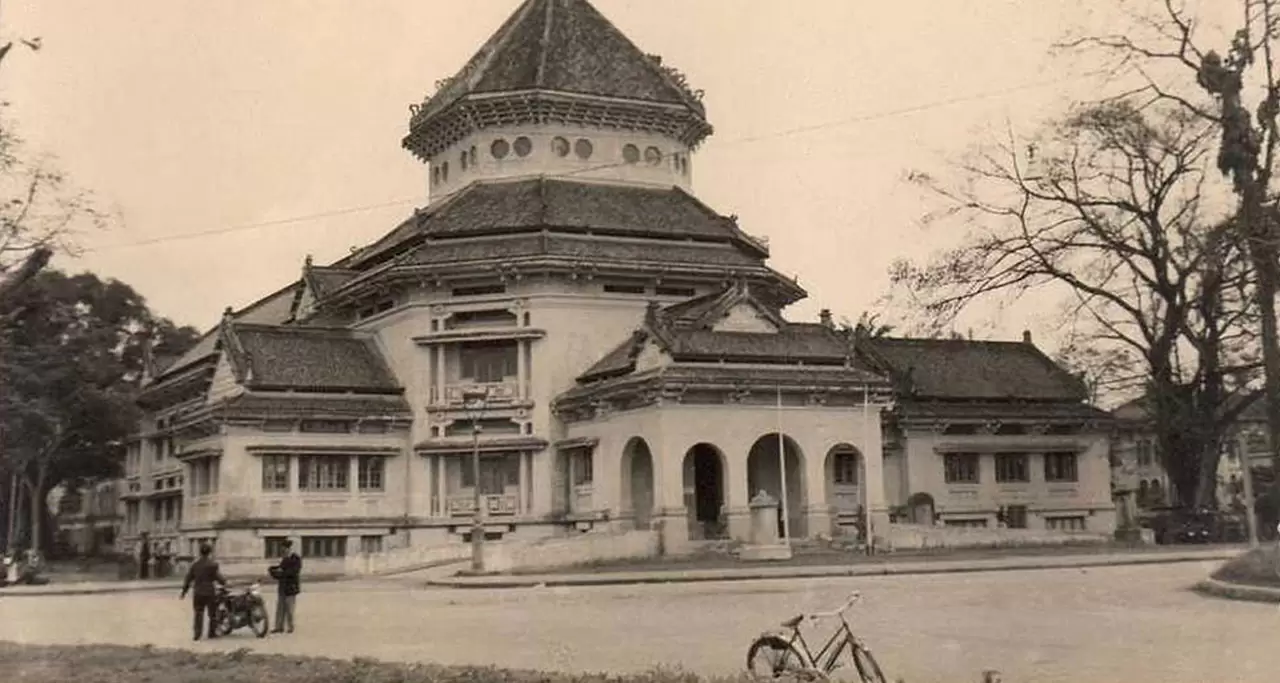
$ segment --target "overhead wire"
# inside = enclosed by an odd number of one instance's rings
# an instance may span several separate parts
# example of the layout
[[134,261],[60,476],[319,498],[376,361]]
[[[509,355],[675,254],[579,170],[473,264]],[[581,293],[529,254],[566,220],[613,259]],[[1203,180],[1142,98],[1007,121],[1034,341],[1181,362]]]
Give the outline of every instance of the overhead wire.
[[[1033,82],[965,96],[960,96],[904,107],[858,115],[828,122],[798,127],[757,135],[730,139],[717,143],[717,150],[740,145],[826,130],[898,116],[916,113],[963,103],[995,98],[1015,93],[1061,85],[1101,75],[1102,71],[1092,71],[1077,76],[1049,81]],[[291,217],[261,221],[183,234],[172,235],[82,249],[85,253],[98,253],[228,234],[365,212],[420,202],[421,197],[411,197],[374,204],[349,207]],[[635,162],[620,161],[593,165],[557,174],[561,176],[577,175],[631,165]],[[450,195],[436,197],[442,199]]]

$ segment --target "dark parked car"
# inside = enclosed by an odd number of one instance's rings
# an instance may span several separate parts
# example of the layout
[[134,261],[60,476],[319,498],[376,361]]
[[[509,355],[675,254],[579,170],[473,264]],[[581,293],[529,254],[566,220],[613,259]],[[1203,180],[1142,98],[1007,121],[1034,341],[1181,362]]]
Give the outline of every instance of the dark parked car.
[[1152,529],[1157,544],[1186,544],[1236,542],[1243,541],[1246,536],[1244,520],[1240,515],[1228,512],[1207,510],[1196,510],[1181,508],[1156,508],[1148,511],[1139,517],[1141,526]]

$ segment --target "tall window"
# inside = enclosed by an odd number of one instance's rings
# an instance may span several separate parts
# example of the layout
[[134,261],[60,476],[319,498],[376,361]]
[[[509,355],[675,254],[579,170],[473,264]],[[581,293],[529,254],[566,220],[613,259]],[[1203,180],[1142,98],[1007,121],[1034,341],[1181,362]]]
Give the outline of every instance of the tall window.
[[579,450],[574,452],[574,484],[578,486],[589,485],[593,482],[594,475],[593,468],[593,452],[590,450]]
[[1073,453],[1047,453],[1044,457],[1044,464],[1045,480],[1049,482],[1078,482],[1078,472],[1077,455]]
[[190,462],[190,471],[192,495],[197,496],[211,495],[218,491],[218,460],[214,458],[199,458]]
[[945,483],[958,483],[973,484],[979,482],[979,458],[977,453],[957,453],[944,455]]
[[383,537],[378,535],[366,535],[361,537],[361,553],[368,554],[381,553],[383,548]]
[[1144,439],[1137,442],[1137,455],[1138,465],[1145,466],[1152,464],[1153,460],[1153,444],[1149,439]]
[[1087,528],[1086,518],[1083,516],[1066,517],[1048,518],[1045,521],[1047,529],[1061,531],[1085,531]]
[[463,344],[459,349],[460,359],[460,375],[462,379],[478,383],[491,383],[500,382],[509,377],[514,377],[517,373],[517,365],[518,345],[509,342]]
[[[505,493],[506,486],[519,484],[519,473],[518,456],[513,456],[488,457],[482,458],[480,464],[480,494],[485,495],[496,495]],[[471,460],[467,459],[461,462],[462,470],[461,484],[462,488],[470,488],[475,486]]]
[[858,457],[856,453],[848,452],[840,452],[833,455],[833,473],[834,483],[838,485],[853,486],[858,485]]
[[262,487],[264,491],[288,491],[290,487],[290,455],[266,455],[261,458],[262,474]]
[[310,492],[345,491],[349,490],[349,473],[350,461],[347,456],[299,456],[299,490]]
[[358,470],[358,486],[360,491],[382,491],[384,487],[385,458],[381,456],[360,456]]
[[1020,453],[1008,453],[1006,454],[997,454],[995,458],[996,472],[996,481],[1004,483],[1018,483],[1030,481],[1029,474],[1028,455]]

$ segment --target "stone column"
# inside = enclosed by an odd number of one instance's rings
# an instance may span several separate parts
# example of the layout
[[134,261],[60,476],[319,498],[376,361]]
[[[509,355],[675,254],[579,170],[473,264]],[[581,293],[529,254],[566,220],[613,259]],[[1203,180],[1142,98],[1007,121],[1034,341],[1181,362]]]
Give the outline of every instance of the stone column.
[[739,541],[748,541],[751,534],[751,508],[749,507],[748,472],[747,460],[750,444],[744,447],[736,441],[730,441],[725,444],[724,457],[725,468],[724,479],[726,492],[725,499],[725,514],[728,534],[731,539]]
[[529,342],[523,338],[517,341],[517,390],[516,399],[523,402],[529,394],[526,377],[527,372],[526,363],[526,347]]
[[519,499],[518,512],[522,514],[527,514],[530,510],[529,491],[530,463],[530,452],[522,451],[518,453],[519,463]]
[[654,468],[654,527],[660,532],[660,546],[664,554],[673,555],[687,553],[689,549],[689,534],[687,512],[684,506],[683,471],[683,453],[675,452],[662,431],[660,418],[658,426],[650,445]]
[[863,474],[865,475],[865,499],[864,504],[870,529],[869,540],[878,548],[885,547],[889,529],[889,518],[885,492],[882,431],[880,425],[880,417],[883,406],[873,404],[865,411],[866,421],[863,425],[864,441],[862,451],[864,462]]
[[436,497],[438,501],[435,514],[440,517],[447,517],[449,513],[447,501],[447,476],[448,472],[447,463],[447,456],[443,454],[439,454],[433,457],[436,463]]

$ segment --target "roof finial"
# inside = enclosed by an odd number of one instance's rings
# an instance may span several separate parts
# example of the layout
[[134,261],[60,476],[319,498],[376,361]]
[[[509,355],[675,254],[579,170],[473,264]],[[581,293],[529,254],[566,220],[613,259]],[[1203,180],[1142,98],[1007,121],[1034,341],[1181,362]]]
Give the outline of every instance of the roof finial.
[[313,258],[312,254],[308,253],[305,257],[304,262],[304,268],[311,268],[313,264]]

